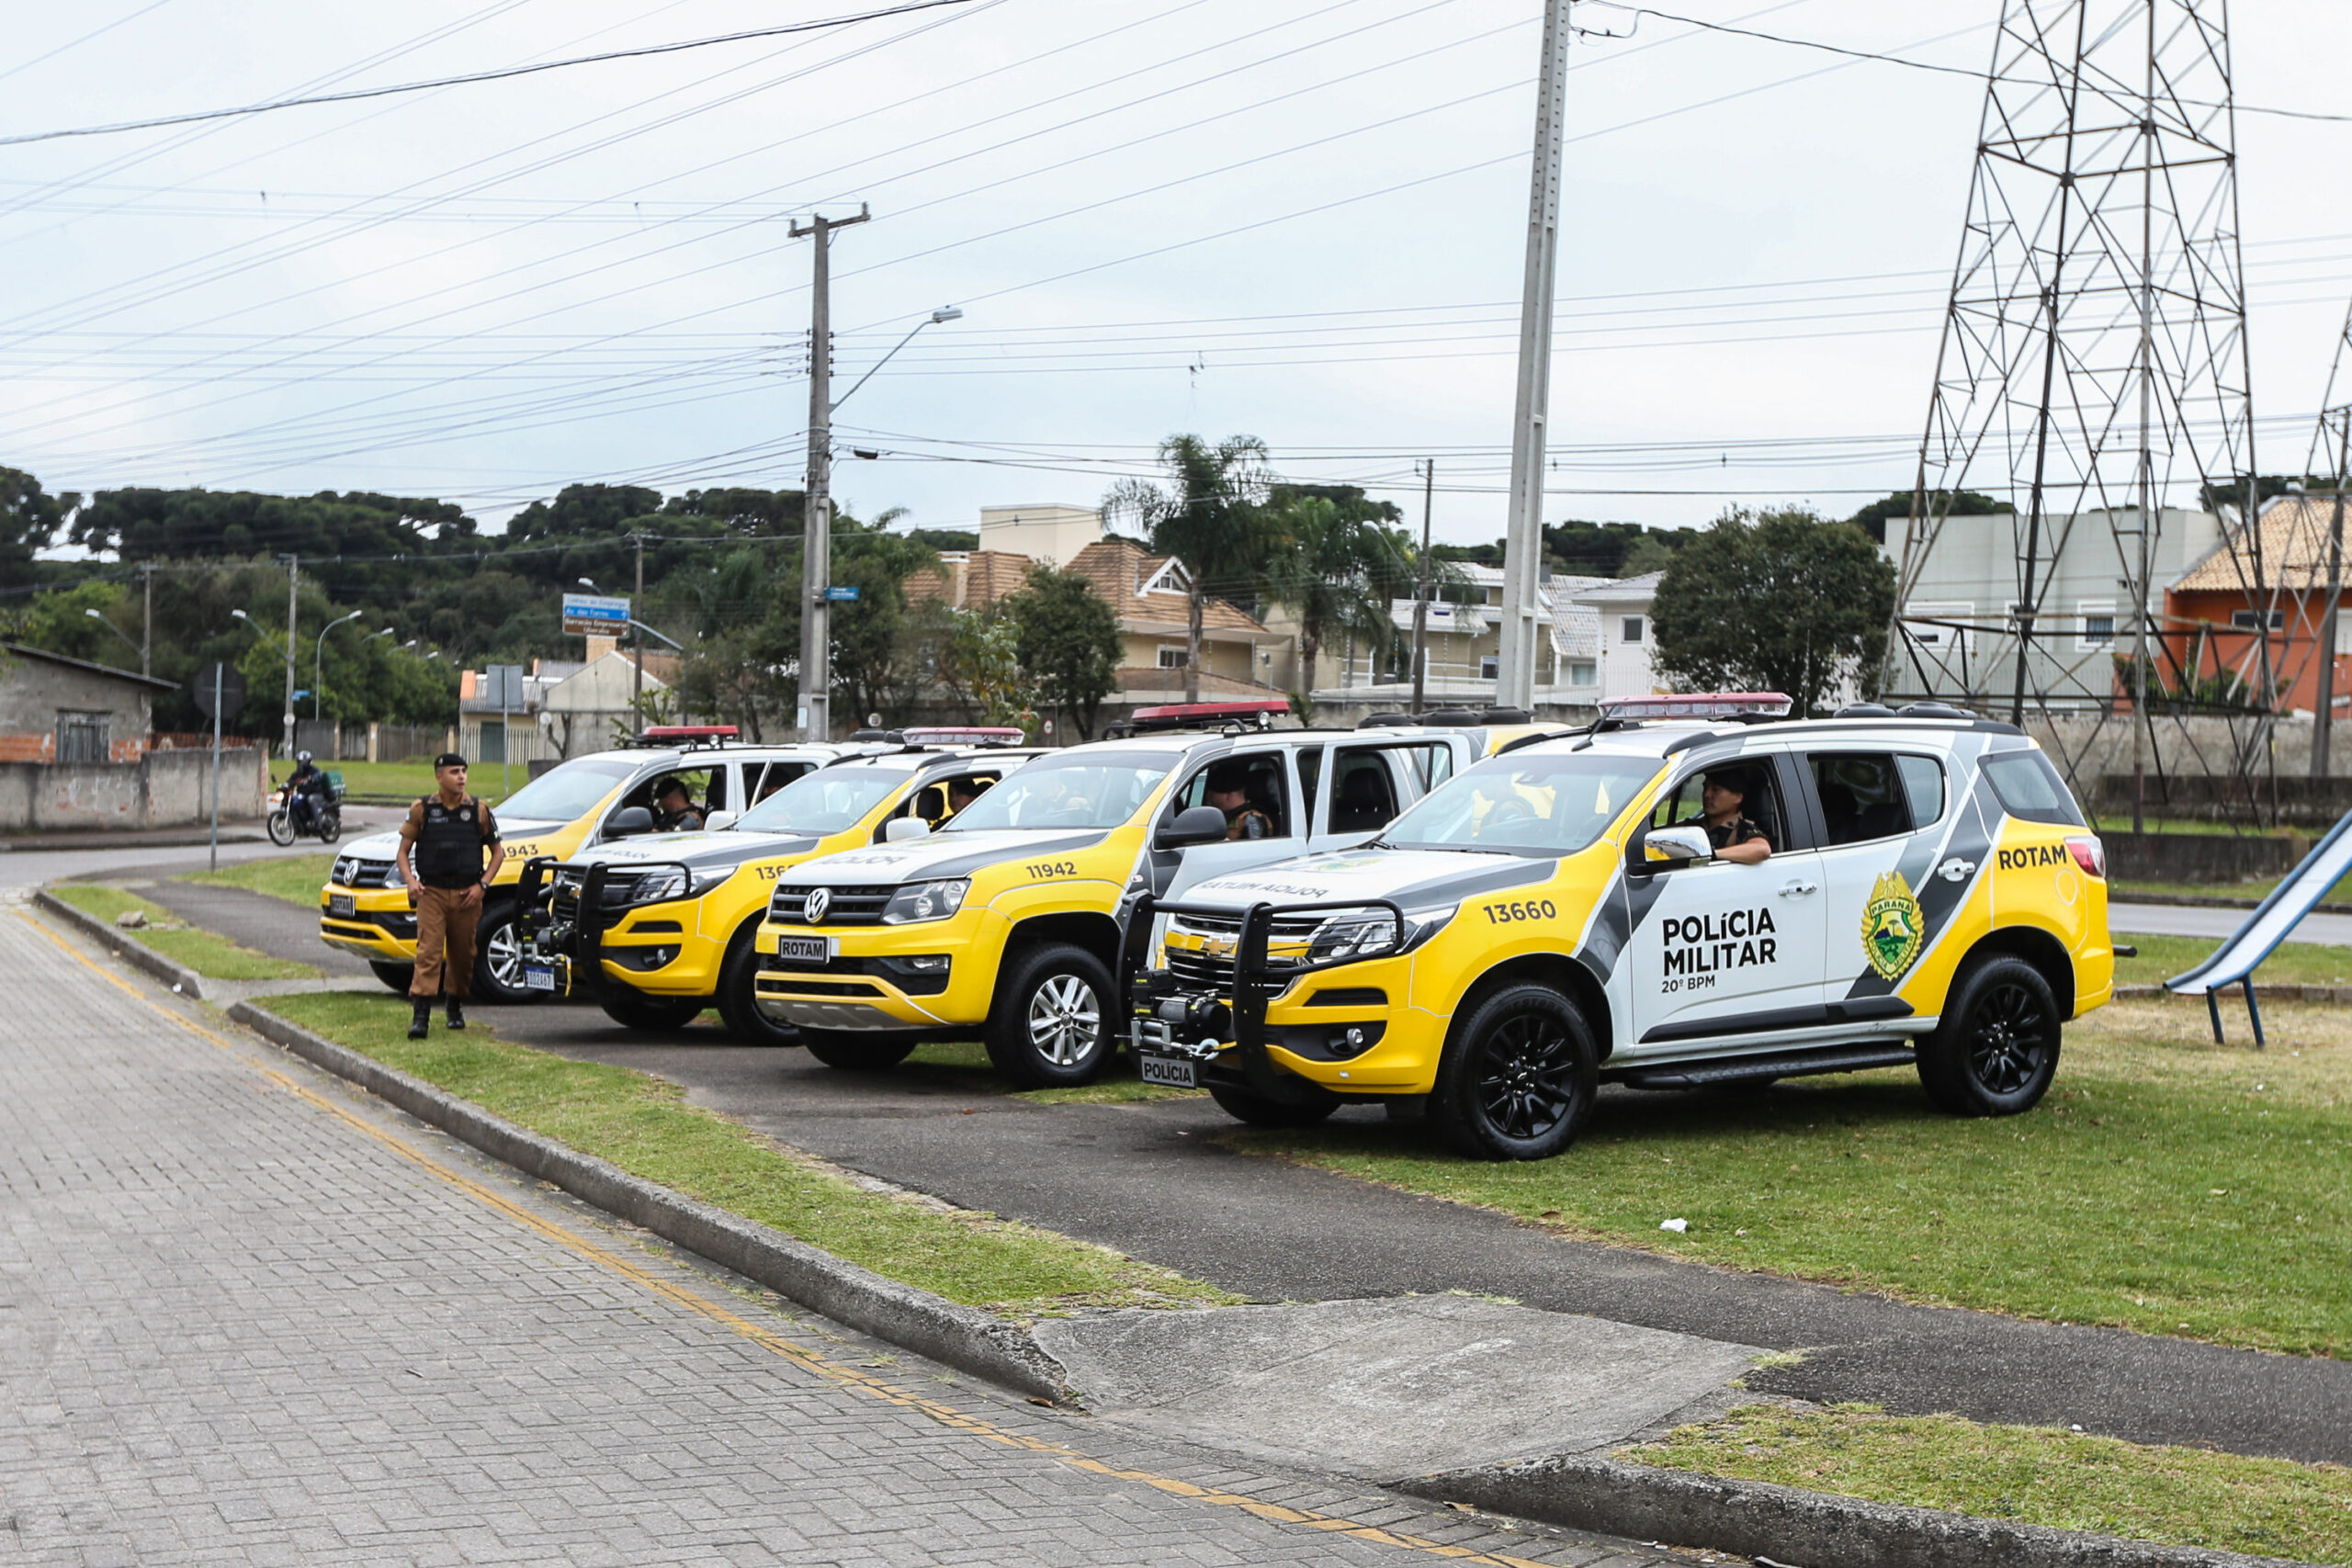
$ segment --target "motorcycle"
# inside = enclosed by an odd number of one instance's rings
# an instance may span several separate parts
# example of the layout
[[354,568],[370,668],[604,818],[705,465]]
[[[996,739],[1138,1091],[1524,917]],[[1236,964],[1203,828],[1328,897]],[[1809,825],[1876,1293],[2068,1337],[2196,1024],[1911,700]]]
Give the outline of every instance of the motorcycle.
[[271,807],[266,824],[270,841],[281,847],[293,845],[299,838],[311,837],[331,845],[341,837],[342,826],[340,813],[342,792],[330,774],[324,791],[309,796],[309,810],[297,813],[290,784],[281,786],[271,795]]

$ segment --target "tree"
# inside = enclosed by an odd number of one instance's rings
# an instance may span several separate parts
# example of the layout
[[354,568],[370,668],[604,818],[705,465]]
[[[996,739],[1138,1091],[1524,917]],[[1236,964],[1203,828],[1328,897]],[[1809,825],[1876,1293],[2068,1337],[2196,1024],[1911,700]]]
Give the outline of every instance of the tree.
[[1212,446],[1195,434],[1177,434],[1162,442],[1158,456],[1170,481],[1167,487],[1139,478],[1122,480],[1107,493],[1104,503],[1106,517],[1133,517],[1141,526],[1153,551],[1174,558],[1184,569],[1189,587],[1185,701],[1199,702],[1204,607],[1213,588],[1251,581],[1265,565],[1269,536],[1259,506],[1266,489],[1267,447],[1256,436],[1236,435]]
[[1272,553],[1264,581],[1267,596],[1298,616],[1300,664],[1310,687],[1320,649],[1328,637],[1349,632],[1377,648],[1394,639],[1396,629],[1388,613],[1391,599],[1410,593],[1417,579],[1410,544],[1363,509],[1344,510],[1330,498],[1293,493],[1287,501],[1270,503],[1267,521],[1282,543]]
[[975,722],[994,725],[1025,724],[1035,705],[1035,693],[1021,665],[1017,626],[1007,617],[965,607],[933,604],[929,615],[933,626],[933,673]]
[[[1885,544],[1890,520],[1911,518],[1918,492],[1903,490],[1862,507],[1849,521],[1861,528],[1876,544]],[[1928,503],[1931,512],[1941,510],[1946,515],[1962,516],[1991,515],[2012,513],[2010,502],[1965,490],[1955,492],[1938,491],[1928,492]]]
[[1090,739],[1100,704],[1114,689],[1124,645],[1116,615],[1098,595],[1089,579],[1075,571],[1042,565],[1032,568],[1025,588],[1003,599],[999,613],[1013,626],[1019,667],[1035,682],[1041,704],[1068,714],[1082,739]]
[[1827,522],[1805,508],[1756,513],[1735,507],[1682,548],[1665,570],[1651,607],[1658,670],[1690,690],[1775,690],[1790,695],[1801,716],[1822,708],[1838,686],[1849,681],[1865,696],[1878,690],[1894,597],[1894,569],[1861,530],[1850,523]]
[[70,514],[79,506],[80,497],[74,492],[48,495],[33,474],[0,466],[0,586],[17,587],[34,581],[34,551],[51,542]]

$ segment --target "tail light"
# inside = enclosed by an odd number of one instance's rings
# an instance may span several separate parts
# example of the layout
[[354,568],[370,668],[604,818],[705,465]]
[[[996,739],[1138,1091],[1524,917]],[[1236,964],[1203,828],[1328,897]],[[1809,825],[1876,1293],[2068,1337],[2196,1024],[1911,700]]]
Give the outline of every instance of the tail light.
[[2095,837],[2066,839],[2065,844],[2075,862],[2084,874],[2091,877],[2105,880],[2107,874],[2105,855],[2102,841]]

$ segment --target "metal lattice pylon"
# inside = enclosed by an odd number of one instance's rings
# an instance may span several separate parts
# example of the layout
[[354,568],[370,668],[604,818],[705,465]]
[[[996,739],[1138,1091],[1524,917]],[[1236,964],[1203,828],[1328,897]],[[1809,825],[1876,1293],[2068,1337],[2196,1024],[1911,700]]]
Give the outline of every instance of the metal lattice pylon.
[[[1887,671],[1891,693],[1964,703],[2021,721],[2031,714],[2149,715],[2152,682],[2158,707],[2261,720],[2274,689],[2267,638],[2256,680],[2218,698],[2178,666],[2178,641],[2156,623],[2155,550],[2165,504],[2217,511],[2228,549],[2256,592],[2264,580],[2249,490],[2255,471],[2235,171],[2233,88],[2225,0],[2006,0],[1991,63],[1969,201],[1898,574],[1897,622]],[[1981,553],[2006,524],[2012,572],[1986,570],[2007,601],[1965,615],[1922,614],[1913,603],[1959,547]],[[2058,562],[2081,563],[2086,549],[2114,564],[2115,647],[2084,651],[2089,638],[2048,600]],[[1966,544],[1953,537],[1954,497],[1973,490],[2013,508],[2008,517],[1973,517]],[[2221,766],[2242,772],[2249,751],[2235,743]],[[2135,774],[2148,723],[2133,724]]]

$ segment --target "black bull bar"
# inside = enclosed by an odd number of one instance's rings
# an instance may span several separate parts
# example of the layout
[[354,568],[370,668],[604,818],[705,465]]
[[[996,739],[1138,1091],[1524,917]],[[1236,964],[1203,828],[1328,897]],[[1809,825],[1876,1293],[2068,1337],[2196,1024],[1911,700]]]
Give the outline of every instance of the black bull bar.
[[1267,1054],[1266,1013],[1269,1002],[1302,976],[1362,962],[1362,953],[1315,963],[1304,957],[1278,970],[1269,964],[1271,929],[1277,917],[1299,913],[1338,914],[1358,909],[1385,911],[1393,926],[1392,942],[1383,956],[1403,950],[1407,924],[1401,906],[1388,898],[1369,898],[1333,903],[1255,903],[1243,911],[1234,942],[1229,1019],[1217,1020],[1214,1010],[1186,1001],[1199,993],[1168,971],[1152,971],[1148,964],[1151,931],[1158,914],[1231,918],[1230,908],[1178,901],[1159,902],[1148,894],[1137,900],[1121,941],[1119,980],[1137,1020],[1174,1023],[1162,1008],[1182,1009],[1180,1019],[1222,1035],[1218,1023],[1228,1022],[1244,1079],[1258,1091],[1281,1098],[1288,1089]]
[[[556,951],[566,962],[566,995],[583,990],[592,996],[601,996],[611,987],[602,969],[604,937],[614,917],[638,906],[634,901],[607,909],[604,897],[611,867],[602,861],[589,864],[584,873],[569,930],[560,930],[554,914],[552,888],[542,894],[553,869],[563,863],[554,856],[537,856],[527,861],[517,886],[519,931],[526,950],[536,946],[542,934],[554,934]],[[690,889],[695,872],[683,862],[631,862],[625,873],[633,880],[658,870],[676,869]]]

